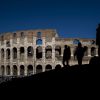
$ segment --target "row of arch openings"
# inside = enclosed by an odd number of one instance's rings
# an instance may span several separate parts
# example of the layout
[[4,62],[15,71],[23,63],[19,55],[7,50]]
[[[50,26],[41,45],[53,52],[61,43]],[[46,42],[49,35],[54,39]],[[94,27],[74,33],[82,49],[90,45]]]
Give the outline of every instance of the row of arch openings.
[[[5,70],[6,70],[6,75],[11,75],[11,68],[8,64],[6,67],[3,65],[2,64],[0,71],[1,69],[1,75],[5,75]],[[34,73],[33,70],[34,72],[34,67],[31,65],[30,64],[27,68],[27,75],[30,75]],[[14,66],[13,64],[12,71],[13,76],[17,76],[18,74],[18,68],[15,64]],[[25,66],[23,65],[21,65],[19,69],[21,77],[22,76],[26,75],[25,74]],[[40,73],[44,71],[43,70],[42,65],[37,65],[36,68],[36,73]],[[47,66],[46,64],[45,71],[53,70],[52,69],[52,67],[49,63]],[[59,64],[57,65],[56,65],[55,69],[61,68],[61,65]],[[5,69],[5,68],[6,68],[6,69]]]

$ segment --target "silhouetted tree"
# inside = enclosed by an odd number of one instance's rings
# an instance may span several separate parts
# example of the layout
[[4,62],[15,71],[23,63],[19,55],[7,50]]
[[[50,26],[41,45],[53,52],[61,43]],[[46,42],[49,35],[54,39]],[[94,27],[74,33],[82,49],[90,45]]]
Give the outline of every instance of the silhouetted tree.
[[63,54],[63,66],[67,66],[65,65],[69,66],[69,62],[71,55],[71,51],[69,46],[65,45],[65,46]]
[[83,48],[81,43],[79,41],[78,45],[77,49],[76,47],[75,55],[78,61],[78,64],[81,65],[82,65],[82,61],[84,54],[84,48]]
[[96,45],[98,45],[98,55],[100,58],[100,24],[98,24],[98,26],[96,30]]

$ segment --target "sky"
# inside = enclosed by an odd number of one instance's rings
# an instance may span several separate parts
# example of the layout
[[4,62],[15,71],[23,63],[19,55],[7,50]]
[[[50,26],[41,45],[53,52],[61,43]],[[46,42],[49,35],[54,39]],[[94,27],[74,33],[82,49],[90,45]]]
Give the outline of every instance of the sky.
[[60,37],[69,38],[95,38],[96,33],[96,29],[98,25],[99,22],[100,24],[100,0],[0,0],[0,33],[5,32],[12,32],[20,30],[37,29],[56,29]]

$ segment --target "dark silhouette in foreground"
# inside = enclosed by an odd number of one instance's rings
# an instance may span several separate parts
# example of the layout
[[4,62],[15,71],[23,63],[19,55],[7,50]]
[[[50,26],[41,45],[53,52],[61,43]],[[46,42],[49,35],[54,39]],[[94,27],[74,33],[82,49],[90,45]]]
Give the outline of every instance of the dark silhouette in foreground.
[[71,55],[70,47],[66,45],[65,46],[63,54],[63,66],[69,66],[69,62]]
[[[74,98],[77,97],[85,98],[89,97],[89,98],[93,96],[95,93],[97,94],[99,90],[100,83],[99,79],[100,73],[99,74],[100,67],[98,66],[87,65],[89,64],[85,65],[80,65],[82,66],[77,65],[69,67],[66,67],[66,66],[60,69],[57,69],[49,71],[43,73],[39,73],[39,74],[26,77],[22,78],[16,78],[10,81],[0,84],[0,90],[3,90],[5,95],[7,93],[11,93],[10,94],[14,93],[15,96],[19,94],[20,92],[20,95],[24,94],[23,96],[26,94],[33,97],[34,96],[37,94],[39,96],[40,94],[44,94],[49,97],[53,97],[53,94],[57,96],[57,97],[61,96],[61,93],[65,93],[66,95],[62,94],[66,97],[65,98],[69,96],[69,95],[71,96],[70,98],[74,96],[72,95],[75,95]],[[52,93],[52,95],[49,94]],[[95,99],[97,97],[96,95]]]
[[100,24],[98,24],[98,26],[96,30],[96,44],[98,47],[98,56],[95,56],[91,58],[89,64],[92,65],[96,65],[94,66],[99,65],[100,67]]
[[78,61],[78,65],[82,65],[82,61],[84,54],[84,48],[83,48],[81,43],[79,41],[78,46],[76,49],[74,56],[76,56],[76,57]]
[[98,55],[100,58],[100,24],[98,24],[98,26],[96,30],[96,44],[98,47]]

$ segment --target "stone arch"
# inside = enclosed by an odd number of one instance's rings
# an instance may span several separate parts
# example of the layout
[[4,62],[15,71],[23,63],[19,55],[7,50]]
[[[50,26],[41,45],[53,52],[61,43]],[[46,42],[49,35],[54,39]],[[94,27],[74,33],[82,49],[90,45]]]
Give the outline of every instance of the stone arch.
[[7,49],[6,52],[6,59],[10,59],[10,49]]
[[96,56],[96,48],[95,47],[91,47],[91,56]]
[[20,33],[21,38],[24,38],[25,37],[25,33],[23,32]]
[[86,46],[84,46],[84,56],[88,56],[88,47]]
[[9,47],[10,47],[10,41],[6,41],[6,46]]
[[33,73],[33,66],[32,65],[28,65],[27,70],[27,75],[32,75]]
[[13,43],[17,43],[17,34],[15,33],[13,33]]
[[1,45],[5,44],[4,43],[4,36],[2,34],[1,39]]
[[6,74],[9,75],[10,75],[10,66],[8,64],[6,67]]
[[81,40],[75,39],[73,40],[73,44],[78,44],[80,41]]
[[45,51],[45,55],[46,59],[52,59],[52,48],[49,44],[47,47],[46,45]]
[[16,76],[18,75],[18,69],[16,65],[13,65],[13,75]]
[[46,64],[45,71],[47,71],[52,70],[52,67],[49,63],[47,66]]
[[60,58],[61,54],[61,46],[57,45],[56,47],[55,45],[55,56],[58,60]]
[[20,47],[20,60],[23,61],[24,59],[24,54],[25,52],[24,47]]
[[1,75],[4,76],[5,74],[5,69],[4,65],[1,65],[1,70],[0,68],[1,72]]
[[13,33],[13,38],[16,38],[17,34],[15,33]]
[[41,59],[42,57],[42,48],[43,47],[39,46],[36,48],[36,57],[37,59]]
[[55,69],[61,69],[61,65],[59,64],[58,63],[55,67]]
[[41,38],[41,34],[43,34],[41,32],[37,32],[37,37],[40,38]]
[[42,45],[42,39],[37,39],[36,41],[36,45]]
[[20,68],[20,75],[24,76],[24,69],[25,71],[24,65],[21,65]]
[[16,59],[17,57],[17,48],[15,46],[13,49],[13,59]]
[[2,47],[1,52],[1,58],[4,59],[4,49]]
[[30,45],[27,49],[27,55],[29,58],[33,57],[33,53],[34,53],[32,45],[31,47]]
[[36,68],[36,73],[41,73],[42,71],[42,65],[37,65]]

